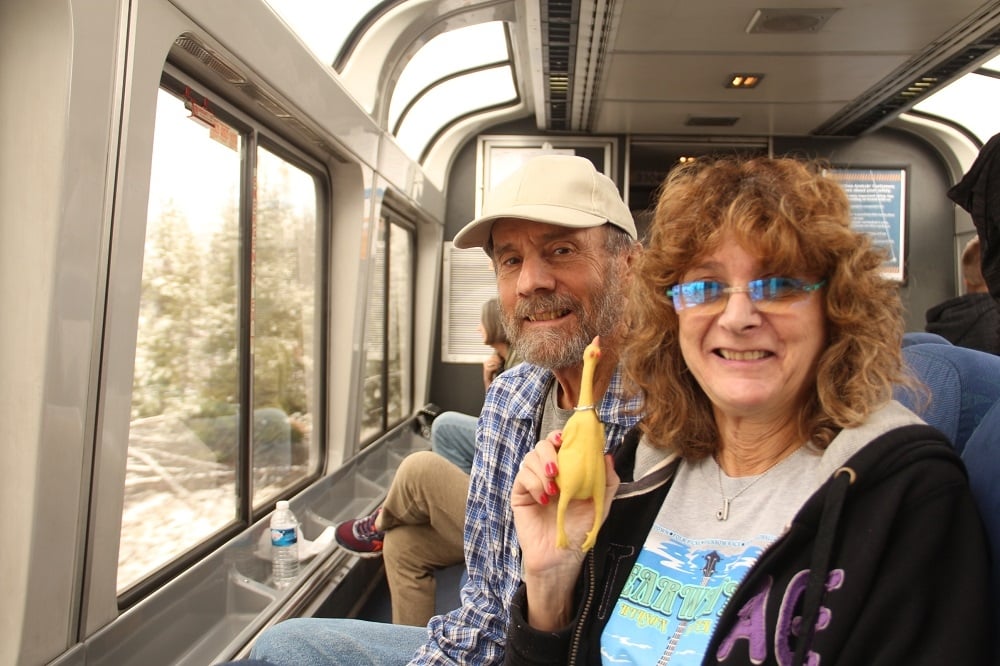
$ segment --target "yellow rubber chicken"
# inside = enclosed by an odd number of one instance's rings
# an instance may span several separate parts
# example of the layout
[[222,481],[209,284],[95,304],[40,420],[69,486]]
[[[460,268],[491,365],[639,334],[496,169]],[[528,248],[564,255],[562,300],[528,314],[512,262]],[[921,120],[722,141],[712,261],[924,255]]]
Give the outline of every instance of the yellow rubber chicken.
[[581,500],[593,498],[594,510],[594,523],[581,547],[582,552],[589,551],[594,545],[602,520],[606,479],[604,455],[605,441],[604,427],[598,418],[594,404],[593,389],[593,379],[595,368],[601,354],[598,336],[586,347],[583,356],[583,366],[578,404],[562,431],[562,443],[557,454],[558,472],[556,479],[559,489],[559,497],[557,515],[557,547],[566,548],[570,545],[564,528],[565,512],[571,499]]

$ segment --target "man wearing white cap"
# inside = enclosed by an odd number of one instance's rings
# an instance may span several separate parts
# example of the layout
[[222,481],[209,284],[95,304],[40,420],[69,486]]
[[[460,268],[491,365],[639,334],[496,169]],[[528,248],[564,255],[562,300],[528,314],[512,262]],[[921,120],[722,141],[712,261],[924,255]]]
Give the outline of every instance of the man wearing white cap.
[[[602,357],[593,380],[598,417],[605,425],[608,451],[616,446],[638,420],[638,397],[626,395],[617,365],[617,351],[628,326],[622,316],[632,262],[639,250],[634,222],[614,183],[581,157],[545,154],[529,161],[489,193],[482,215],[463,228],[453,240],[457,248],[482,248],[493,260],[505,330],[514,349],[525,362],[503,373],[490,385],[479,421],[476,452],[465,513],[464,541],[468,580],[462,591],[462,607],[431,619],[428,629],[351,620],[299,619],[280,623],[261,635],[251,656],[276,664],[392,664],[497,663],[502,662],[509,603],[519,581],[520,557],[509,506],[511,487],[522,457],[547,433],[561,428],[578,402],[584,348],[597,334],[601,336]],[[380,526],[390,539],[400,524],[398,517]]]

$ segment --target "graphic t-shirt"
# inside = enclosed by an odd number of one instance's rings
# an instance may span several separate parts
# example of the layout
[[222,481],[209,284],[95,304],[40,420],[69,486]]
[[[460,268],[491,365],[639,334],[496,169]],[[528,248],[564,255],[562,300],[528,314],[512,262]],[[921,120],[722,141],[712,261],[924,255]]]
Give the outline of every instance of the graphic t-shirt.
[[[740,582],[768,546],[779,538],[800,506],[816,488],[812,473],[821,458],[804,446],[760,476],[730,478],[710,459],[694,463],[681,462],[675,479],[603,633],[601,644],[603,664],[676,665],[700,664],[720,614]],[[719,520],[726,497],[730,500],[725,520]]]

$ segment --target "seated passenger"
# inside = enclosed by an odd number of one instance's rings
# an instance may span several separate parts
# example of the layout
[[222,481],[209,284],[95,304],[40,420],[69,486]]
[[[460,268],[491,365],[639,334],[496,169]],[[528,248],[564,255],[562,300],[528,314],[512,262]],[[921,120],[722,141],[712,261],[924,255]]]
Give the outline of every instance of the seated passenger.
[[593,519],[589,500],[572,501],[566,519],[571,548],[555,548],[558,437],[550,436],[525,457],[509,498],[522,554],[523,581],[513,601],[505,664],[625,663],[854,665],[985,664],[989,661],[989,553],[964,466],[944,436],[891,398],[895,382],[907,384],[901,357],[902,307],[896,286],[881,277],[882,258],[868,236],[852,231],[848,199],[836,183],[797,159],[721,158],[677,166],[662,186],[647,248],[639,262],[628,301],[630,332],[622,355],[628,376],[644,394],[643,423],[608,463],[605,519],[592,552],[579,552]]
[[[471,471],[475,448],[475,433],[478,417],[453,411],[447,411],[438,415],[431,424],[431,449],[459,467],[467,474]],[[483,338],[483,343],[494,348],[494,353],[483,362],[483,375],[484,387],[488,389],[494,378],[502,372],[516,365],[519,361],[511,348],[504,330],[498,302],[495,298],[484,303],[480,322],[478,329]]]
[[[341,546],[364,557],[373,557],[385,553],[385,567],[391,600],[393,623],[424,626],[435,613],[436,587],[435,570],[462,563],[464,515],[474,448],[477,418],[457,412],[443,412],[432,423],[432,452],[420,452],[408,456],[398,468],[382,505],[367,516],[342,522],[336,527],[335,538]],[[486,388],[505,368],[505,363],[516,364],[503,328],[498,301],[494,297],[483,304],[481,322],[478,328],[485,344],[493,347],[494,353],[484,363],[483,377]],[[387,540],[386,532],[394,533]]]
[[[442,659],[460,663],[485,663],[502,657],[509,602],[519,577],[520,559],[508,511],[495,511],[492,500],[507,497],[520,459],[537,441],[541,433],[560,428],[576,404],[581,374],[583,348],[600,334],[604,354],[595,381],[595,396],[603,396],[597,410],[606,427],[608,449],[615,448],[637,420],[637,400],[626,397],[617,366],[617,350],[625,331],[622,312],[631,264],[639,250],[634,223],[613,182],[596,171],[588,159],[549,154],[533,159],[491,192],[482,216],[465,227],[454,240],[459,248],[481,247],[494,261],[501,309],[509,339],[524,362],[496,378],[487,392],[477,439],[477,457],[472,471],[465,534],[468,581],[464,588],[462,608],[432,619],[428,629],[357,621],[303,618],[282,622],[264,632],[253,648],[253,655],[282,665],[332,661],[407,663],[421,647],[419,661]],[[445,501],[435,501],[400,512],[415,523],[419,543],[435,538],[426,506],[433,505],[443,514]],[[408,526],[394,525],[385,535],[384,554],[387,569],[415,553],[392,545],[407,538]],[[459,488],[449,501],[464,510],[466,490],[450,479],[433,478],[434,489]]]
[[989,291],[1000,308],[1000,186],[1000,133],[997,133],[983,146],[974,162],[962,179],[948,191],[948,197],[970,214],[980,240],[981,248],[981,270]]
[[1000,311],[989,292],[981,267],[980,239],[975,235],[966,245],[962,254],[961,261],[965,293],[945,301],[929,309],[926,314],[926,332],[939,334],[953,344],[1000,355]]

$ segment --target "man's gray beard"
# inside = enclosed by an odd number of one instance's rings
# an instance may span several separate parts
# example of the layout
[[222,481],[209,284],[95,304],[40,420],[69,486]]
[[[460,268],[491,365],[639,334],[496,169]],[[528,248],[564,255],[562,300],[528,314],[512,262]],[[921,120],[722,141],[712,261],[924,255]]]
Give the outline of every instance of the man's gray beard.
[[[597,297],[593,303],[591,312],[584,311],[579,301],[570,298],[572,308],[577,314],[580,327],[569,333],[554,330],[534,331],[529,334],[523,332],[523,318],[515,312],[512,316],[503,311],[503,324],[514,351],[524,361],[553,370],[581,364],[585,347],[598,335],[605,337],[612,335],[620,324],[625,294],[618,280],[609,280],[598,292]],[[537,303],[540,299],[522,301],[522,308],[528,303]],[[570,305],[565,297],[561,301]],[[559,297],[552,297],[558,303]]]

